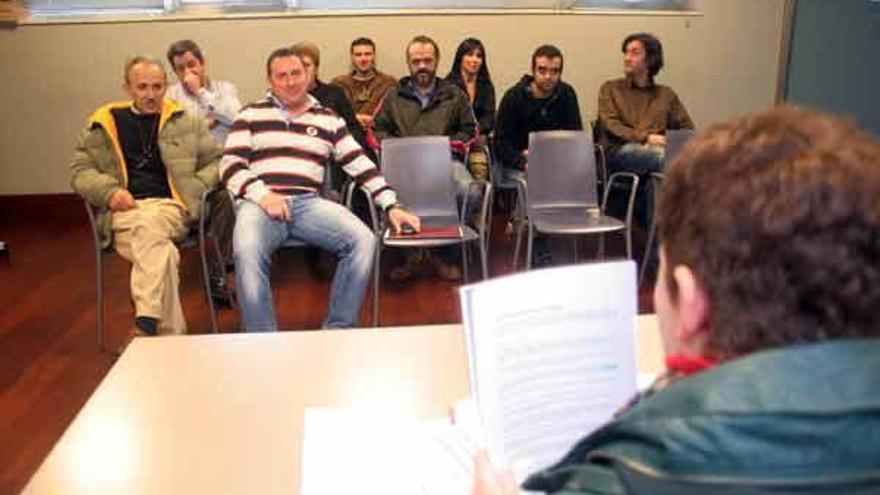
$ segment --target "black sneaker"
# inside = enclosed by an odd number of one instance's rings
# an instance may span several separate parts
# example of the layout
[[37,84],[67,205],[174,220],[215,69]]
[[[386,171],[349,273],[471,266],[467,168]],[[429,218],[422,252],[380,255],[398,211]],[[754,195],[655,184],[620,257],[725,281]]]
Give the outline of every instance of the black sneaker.
[[211,276],[209,288],[210,292],[210,296],[215,305],[224,308],[232,308],[232,296],[226,286],[224,277],[218,276]]
[[135,325],[136,333],[139,332],[144,336],[153,336],[157,335],[158,331],[158,319],[152,317],[140,316],[135,318]]

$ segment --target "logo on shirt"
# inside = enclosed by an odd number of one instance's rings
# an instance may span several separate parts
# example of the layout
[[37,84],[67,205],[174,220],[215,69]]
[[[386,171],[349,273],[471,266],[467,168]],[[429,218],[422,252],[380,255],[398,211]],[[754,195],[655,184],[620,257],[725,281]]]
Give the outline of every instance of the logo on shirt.
[[314,127],[312,126],[308,126],[310,127],[307,127],[306,131],[308,135],[313,137],[317,135],[318,134],[318,130]]

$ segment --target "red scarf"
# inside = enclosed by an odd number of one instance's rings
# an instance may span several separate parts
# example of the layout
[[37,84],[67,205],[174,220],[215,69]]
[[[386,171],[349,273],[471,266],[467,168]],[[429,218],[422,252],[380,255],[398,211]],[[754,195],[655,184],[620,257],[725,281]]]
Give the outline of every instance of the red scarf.
[[666,367],[671,372],[679,374],[685,377],[707,370],[717,365],[717,362],[708,358],[699,356],[671,355],[666,358]]

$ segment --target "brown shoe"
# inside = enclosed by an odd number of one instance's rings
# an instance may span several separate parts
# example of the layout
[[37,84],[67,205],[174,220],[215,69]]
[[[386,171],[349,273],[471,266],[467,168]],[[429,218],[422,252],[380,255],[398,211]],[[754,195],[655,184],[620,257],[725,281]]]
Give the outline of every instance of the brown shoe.
[[439,277],[444,280],[449,281],[458,281],[462,279],[462,271],[458,265],[449,264],[439,258],[432,256],[430,259],[433,267]]
[[393,282],[399,283],[404,282],[412,278],[418,268],[424,260],[424,255],[423,250],[419,249],[410,252],[406,260],[401,264],[391,269],[388,274],[388,279]]

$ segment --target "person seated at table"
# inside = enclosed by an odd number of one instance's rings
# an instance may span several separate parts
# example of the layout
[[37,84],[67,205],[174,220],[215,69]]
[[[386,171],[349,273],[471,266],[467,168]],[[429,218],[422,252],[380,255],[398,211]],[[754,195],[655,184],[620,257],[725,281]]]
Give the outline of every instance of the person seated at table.
[[[880,141],[845,121],[797,108],[782,107],[713,126],[689,142],[668,170],[659,205],[660,269],[653,297],[666,352],[669,373],[607,425],[582,439],[557,463],[527,478],[522,488],[542,492],[625,494],[619,473],[622,465],[657,478],[686,483],[710,479],[722,484],[841,481],[877,472],[880,461],[880,319],[880,263]],[[478,456],[474,495],[518,493],[510,473],[498,473],[482,454]]]

